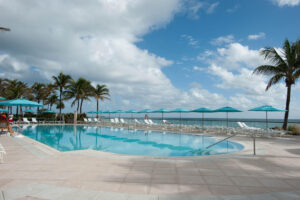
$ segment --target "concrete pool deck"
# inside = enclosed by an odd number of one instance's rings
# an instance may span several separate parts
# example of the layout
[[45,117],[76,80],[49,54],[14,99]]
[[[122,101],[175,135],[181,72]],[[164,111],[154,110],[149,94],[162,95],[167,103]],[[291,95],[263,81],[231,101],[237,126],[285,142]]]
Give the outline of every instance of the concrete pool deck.
[[264,200],[293,199],[300,199],[300,137],[282,138],[257,138],[257,156],[252,156],[252,140],[248,137],[233,137],[233,141],[242,143],[245,147],[243,151],[233,154],[197,157],[184,157],[172,158],[129,156],[102,152],[91,150],[86,150],[67,152],[60,152],[47,146],[26,137],[21,138],[5,136],[0,136],[0,142],[5,148],[7,153],[4,158],[4,163],[0,164],[0,199],[92,199],[114,200],[153,199],[187,200],[212,199],[218,200],[227,199],[260,199]]

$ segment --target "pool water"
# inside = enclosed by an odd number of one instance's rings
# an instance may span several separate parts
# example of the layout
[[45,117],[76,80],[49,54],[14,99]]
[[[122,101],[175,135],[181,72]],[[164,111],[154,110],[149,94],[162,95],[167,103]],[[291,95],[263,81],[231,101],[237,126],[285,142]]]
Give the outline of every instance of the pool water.
[[21,128],[21,133],[26,136],[45,144],[60,151],[72,151],[77,150],[92,149],[100,151],[122,154],[150,156],[197,156],[221,154],[236,152],[244,148],[242,144],[230,141],[224,141],[208,149],[206,147],[218,141],[219,139],[207,136],[199,136],[195,135],[153,131],[136,130],[93,126],[85,126],[79,125],[75,126],[71,125],[55,125],[51,126],[45,125],[26,125]]

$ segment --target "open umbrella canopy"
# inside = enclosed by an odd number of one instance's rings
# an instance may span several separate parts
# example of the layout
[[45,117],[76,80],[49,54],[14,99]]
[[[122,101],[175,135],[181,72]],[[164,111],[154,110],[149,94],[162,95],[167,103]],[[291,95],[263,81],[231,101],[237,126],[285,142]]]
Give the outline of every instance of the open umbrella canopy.
[[215,111],[212,110],[207,108],[201,107],[203,108],[199,108],[191,111],[194,112],[202,113],[202,128],[204,128],[204,113],[211,113]]
[[25,110],[22,112],[27,113],[37,113],[37,111],[29,109],[30,110]]
[[8,110],[0,108],[0,112],[10,112]]
[[49,110],[44,110],[46,111],[42,111],[42,113],[55,113],[55,111]]
[[115,110],[117,111],[113,111],[113,113],[126,113],[124,111],[120,110]]
[[0,100],[5,100],[5,98],[4,97],[0,97]]
[[268,105],[264,105],[264,106],[257,107],[249,110],[250,111],[264,111],[271,112],[275,112],[280,111],[278,112],[286,111],[286,110],[273,107],[273,106]]
[[224,107],[214,110],[214,112],[241,112],[243,111],[230,107]]
[[168,113],[171,111],[163,108],[161,108],[161,109],[153,111],[153,113]]
[[199,108],[191,111],[192,112],[207,113],[215,112],[212,110],[207,108],[201,107],[203,108]]
[[266,128],[268,131],[268,112],[282,112],[287,110],[285,110],[273,107],[269,105],[265,105],[263,106],[258,107],[248,110],[251,111],[262,111],[266,112]]
[[226,123],[228,129],[228,113],[231,112],[241,112],[243,111],[230,107],[224,107],[214,110],[214,112],[226,112],[227,118]]
[[86,113],[90,114],[96,114],[98,112],[94,111],[90,111]]
[[139,113],[153,113],[153,110],[149,109],[145,109],[138,112]]
[[161,113],[162,115],[162,121],[163,119],[163,113],[169,113],[170,111],[166,109],[162,108],[161,109],[153,111],[153,113]]
[[192,112],[189,110],[181,108],[177,108],[177,109],[172,110],[169,112],[175,112],[179,113],[186,112]]
[[7,106],[20,106],[35,107],[42,107],[44,106],[36,102],[30,101],[26,99],[15,99],[13,100],[9,100],[0,102],[0,105]]
[[125,113],[138,113],[138,111],[134,110],[129,110],[125,111]]

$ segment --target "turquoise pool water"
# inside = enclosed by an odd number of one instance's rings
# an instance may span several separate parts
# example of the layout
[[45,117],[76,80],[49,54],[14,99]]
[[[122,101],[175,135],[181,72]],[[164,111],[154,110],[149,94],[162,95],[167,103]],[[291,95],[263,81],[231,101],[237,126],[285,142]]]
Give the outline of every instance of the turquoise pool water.
[[199,136],[187,134],[166,133],[154,131],[134,130],[123,129],[93,126],[86,126],[58,125],[50,126],[26,125],[21,128],[22,134],[56,149],[60,151],[68,151],[90,149],[121,154],[139,155],[148,156],[196,156],[222,154],[240,151],[244,147],[241,144],[229,141],[224,141],[209,149],[205,148],[219,140],[208,136]]

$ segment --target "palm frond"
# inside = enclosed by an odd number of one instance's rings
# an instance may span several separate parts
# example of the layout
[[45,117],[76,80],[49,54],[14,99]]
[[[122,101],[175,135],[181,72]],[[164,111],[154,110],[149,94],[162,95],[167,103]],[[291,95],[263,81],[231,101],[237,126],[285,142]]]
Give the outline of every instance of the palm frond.
[[270,65],[262,65],[258,67],[253,71],[253,74],[257,74],[272,75],[280,74],[284,73],[284,70],[279,67],[274,66]]
[[273,85],[277,84],[280,80],[282,80],[283,77],[284,79],[284,75],[280,74],[276,74],[278,75],[273,76],[269,81],[266,88],[266,91]]
[[267,47],[261,51],[260,54],[264,56],[265,58],[266,59],[270,61],[276,65],[284,64],[285,63],[286,65],[286,62],[279,54],[276,50],[275,48],[271,47]]

